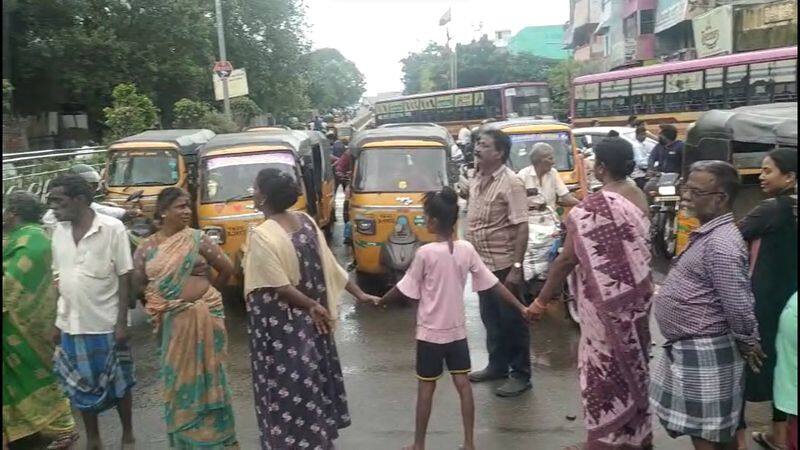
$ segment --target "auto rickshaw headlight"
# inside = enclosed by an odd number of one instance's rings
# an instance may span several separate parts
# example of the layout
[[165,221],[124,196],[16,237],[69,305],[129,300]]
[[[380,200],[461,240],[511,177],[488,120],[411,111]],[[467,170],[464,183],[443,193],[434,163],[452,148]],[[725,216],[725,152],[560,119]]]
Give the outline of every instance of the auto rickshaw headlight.
[[376,232],[376,224],[375,220],[371,219],[355,219],[356,228],[357,232],[361,234],[368,235],[374,235]]
[[677,191],[675,186],[659,186],[658,189],[658,194],[662,196],[672,196],[677,195]]
[[209,227],[204,227],[203,230],[204,234],[213,242],[218,245],[221,245],[225,243],[225,232],[223,228],[214,226]]

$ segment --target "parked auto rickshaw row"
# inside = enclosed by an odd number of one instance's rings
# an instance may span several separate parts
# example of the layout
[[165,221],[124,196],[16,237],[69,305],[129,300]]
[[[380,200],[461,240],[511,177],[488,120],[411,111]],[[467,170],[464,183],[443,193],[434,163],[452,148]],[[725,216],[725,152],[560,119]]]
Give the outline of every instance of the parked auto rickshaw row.
[[[195,225],[219,243],[235,263],[241,260],[241,249],[248,229],[264,219],[252,202],[252,184],[257,173],[265,167],[277,167],[302,181],[303,194],[293,208],[310,213],[323,228],[329,229],[333,221],[334,185],[328,141],[321,132],[291,130],[278,126],[252,128],[246,132],[214,136],[209,130],[178,130],[152,131],[121,140],[110,147],[106,179],[110,200],[123,203],[131,193],[141,192],[140,200],[143,210],[152,214],[155,196],[166,186],[180,186],[191,192],[196,208]],[[349,194],[349,215],[353,224],[353,247],[356,270],[363,275],[379,276],[390,282],[396,281],[409,265],[417,248],[433,239],[425,227],[422,203],[424,193],[455,183],[457,178],[451,159],[455,142],[446,129],[433,124],[385,126],[352,134],[349,148],[354,160],[353,178]],[[500,129],[510,136],[512,144],[509,166],[516,171],[527,166],[533,145],[543,141],[554,148],[557,169],[570,190],[582,198],[588,190],[583,160],[569,125],[550,120],[516,118],[485,124],[483,128]]]
[[[238,267],[241,260],[241,248],[249,228],[263,222],[263,214],[255,209],[252,199],[254,181],[259,171],[269,167],[278,168],[300,181],[302,194],[292,209],[305,211],[314,218],[322,229],[330,232],[333,220],[334,203],[333,198],[334,181],[330,158],[330,146],[324,135],[316,131],[299,131],[273,127],[254,129],[239,133],[216,135],[208,130],[167,130],[149,131],[120,140],[109,147],[104,181],[108,200],[126,206],[141,208],[148,220],[152,219],[157,194],[166,187],[178,186],[190,193],[195,209],[194,225],[219,244],[225,252]],[[153,231],[153,226],[146,226],[136,233],[143,237]]]

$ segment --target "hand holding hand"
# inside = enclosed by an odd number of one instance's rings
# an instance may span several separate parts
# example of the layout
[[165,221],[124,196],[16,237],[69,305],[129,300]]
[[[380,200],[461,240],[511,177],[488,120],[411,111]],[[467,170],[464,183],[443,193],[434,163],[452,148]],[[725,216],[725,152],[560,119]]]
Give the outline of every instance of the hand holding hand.
[[540,320],[545,312],[547,308],[545,304],[537,297],[531,305],[527,309],[530,320]]
[[359,302],[364,303],[371,303],[375,306],[381,306],[382,304],[382,298],[377,296],[368,294],[364,294],[364,296],[360,299],[358,299]]
[[309,314],[310,314],[317,330],[321,334],[328,334],[330,331],[330,325],[331,319],[327,309],[321,305],[317,304],[309,309]]

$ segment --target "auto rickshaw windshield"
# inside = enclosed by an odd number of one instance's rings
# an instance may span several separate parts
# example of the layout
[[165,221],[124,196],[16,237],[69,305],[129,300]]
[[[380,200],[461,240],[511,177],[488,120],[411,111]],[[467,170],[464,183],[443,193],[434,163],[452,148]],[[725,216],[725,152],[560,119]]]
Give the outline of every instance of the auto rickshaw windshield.
[[239,155],[226,155],[209,158],[203,161],[203,181],[201,189],[202,203],[215,203],[233,200],[245,200],[252,197],[255,179],[260,171],[267,168],[276,168],[288,174],[293,178],[297,180],[297,170],[294,156],[288,152],[273,152]]
[[114,187],[119,186],[174,185],[179,181],[178,166],[178,155],[176,151],[168,150],[120,150],[111,152],[111,160],[109,166],[108,185]]
[[356,192],[426,192],[441,189],[447,182],[447,165],[445,149],[439,148],[381,148],[379,149],[366,149],[359,155],[353,187]]
[[554,149],[555,169],[559,171],[568,171],[572,170],[574,165],[572,147],[570,136],[569,132],[552,132],[549,133],[513,134],[510,136],[512,144],[509,161],[512,169],[517,172],[530,165],[530,155],[534,145],[541,142],[549,144]]

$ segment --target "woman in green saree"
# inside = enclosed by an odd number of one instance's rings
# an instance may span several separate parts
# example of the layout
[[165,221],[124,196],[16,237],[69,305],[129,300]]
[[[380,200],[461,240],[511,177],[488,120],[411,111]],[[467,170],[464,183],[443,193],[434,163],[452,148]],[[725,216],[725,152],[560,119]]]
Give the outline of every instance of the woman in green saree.
[[57,295],[51,270],[51,242],[38,222],[46,209],[34,195],[22,190],[6,195],[3,216],[3,404],[3,434],[10,443],[36,434],[53,439],[47,449],[67,449],[79,439],[68,399],[61,390],[52,372],[52,359],[54,347],[50,339],[56,316]]

